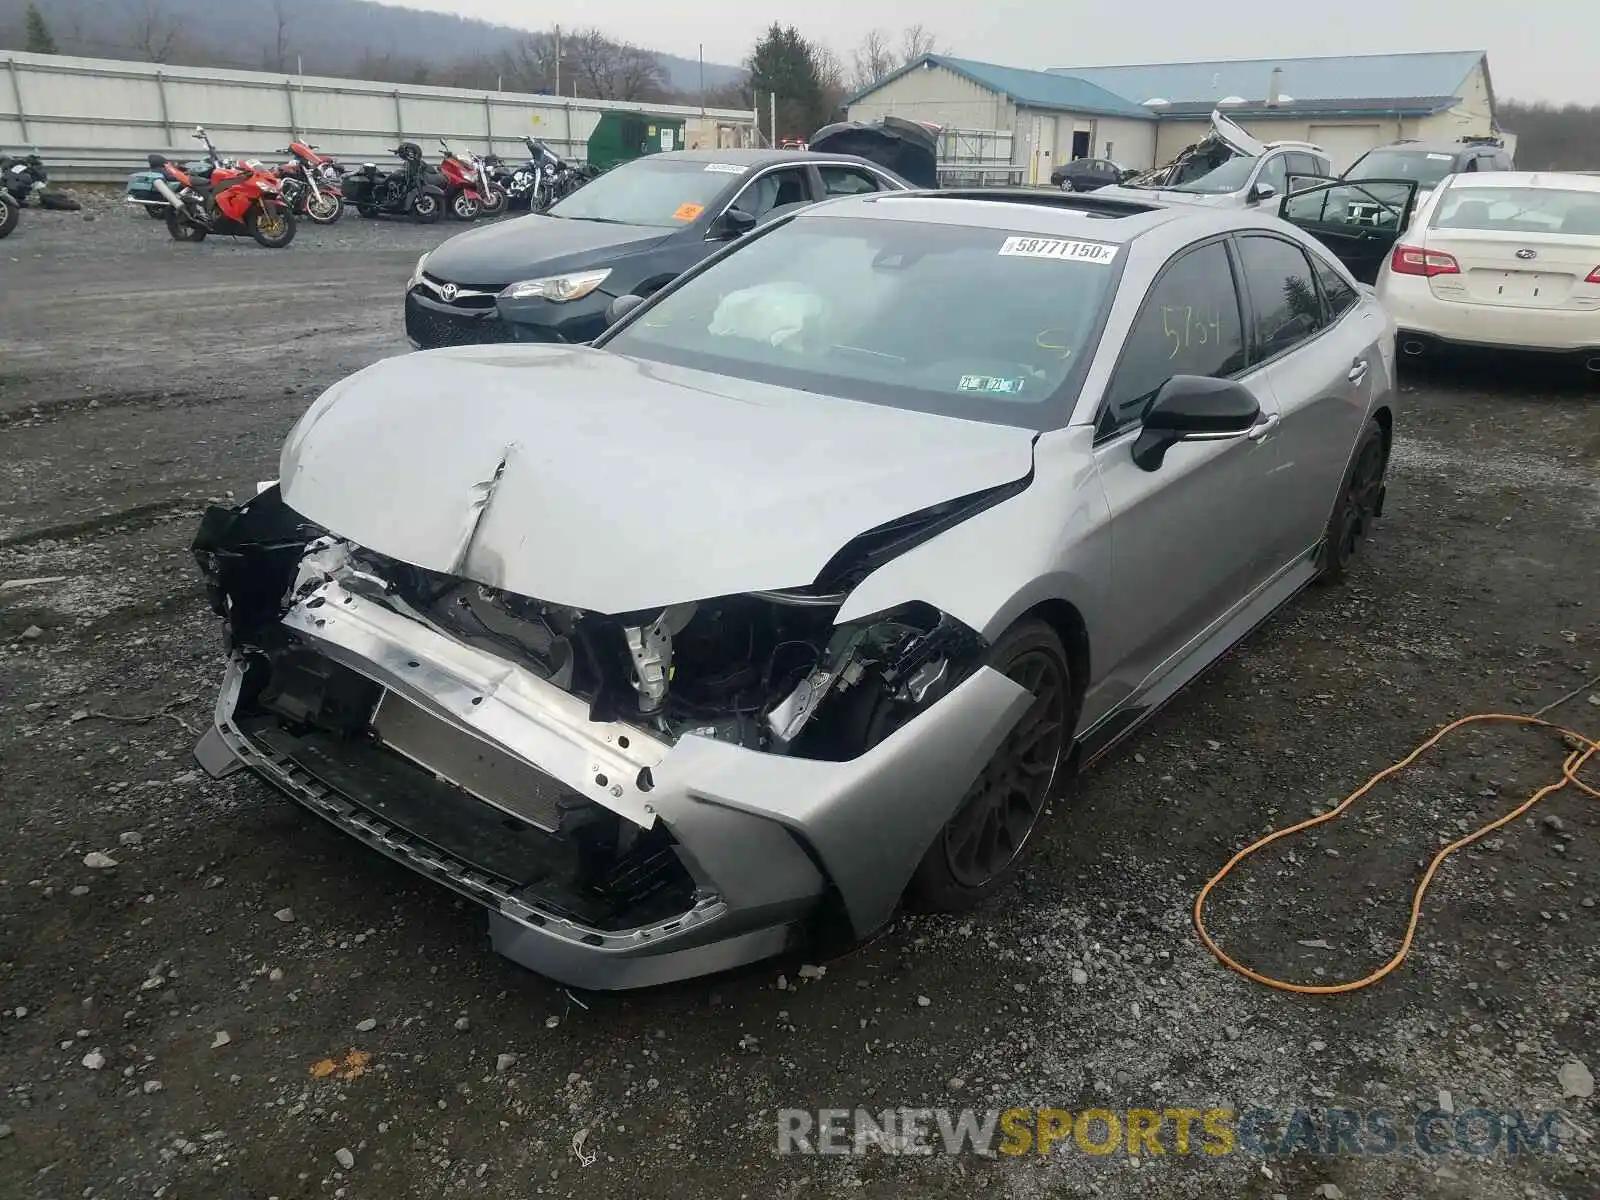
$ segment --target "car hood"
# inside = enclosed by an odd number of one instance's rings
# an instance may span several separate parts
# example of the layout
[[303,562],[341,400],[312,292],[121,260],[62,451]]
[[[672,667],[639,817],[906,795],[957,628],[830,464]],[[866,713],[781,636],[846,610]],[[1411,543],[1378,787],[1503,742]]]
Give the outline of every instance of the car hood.
[[935,505],[1023,479],[1032,471],[1033,431],[886,408],[631,359],[590,348],[474,346],[406,355],[379,362],[329,389],[292,430],[279,463],[282,495],[291,508],[326,530],[391,558],[551,603],[607,613],[631,612],[711,597],[810,584],[842,546],[861,533]]
[[624,225],[534,214],[473,229],[445,241],[429,255],[425,270],[440,280],[468,285],[501,286],[550,271],[602,264],[619,255],[645,249],[667,238],[674,230],[646,226]]

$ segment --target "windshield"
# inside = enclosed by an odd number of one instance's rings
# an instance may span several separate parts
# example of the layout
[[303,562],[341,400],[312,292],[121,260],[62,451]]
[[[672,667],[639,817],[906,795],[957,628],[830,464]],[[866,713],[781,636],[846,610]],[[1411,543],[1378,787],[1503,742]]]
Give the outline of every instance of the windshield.
[[700,275],[689,279],[602,344],[619,354],[879,404],[1036,429],[1053,427],[1056,394],[1076,395],[1075,381],[1092,355],[1103,309],[1112,290],[1122,249],[1087,232],[1080,241],[1027,233],[877,219],[804,216],[759,235]]
[[604,173],[550,208],[547,215],[564,218],[667,228],[678,228],[695,220],[732,181],[748,172],[744,166],[693,160],[651,157],[622,164]]
[[1418,150],[1385,149],[1368,152],[1345,173],[1345,179],[1383,179],[1414,180],[1424,189],[1432,189],[1454,170],[1455,156],[1447,153]]
[[1445,190],[1433,222],[1434,228],[1531,233],[1574,234],[1593,237],[1600,234],[1600,192],[1527,187],[1455,188]]
[[1254,156],[1236,156],[1204,173],[1172,186],[1170,190],[1206,194],[1224,194],[1241,190],[1246,184],[1257,162]]

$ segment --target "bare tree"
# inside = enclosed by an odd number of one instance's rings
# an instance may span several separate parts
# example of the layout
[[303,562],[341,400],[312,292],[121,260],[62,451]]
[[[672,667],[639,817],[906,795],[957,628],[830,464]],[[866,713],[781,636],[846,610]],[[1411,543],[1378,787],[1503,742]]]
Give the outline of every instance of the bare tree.
[[651,52],[630,44],[615,42],[598,29],[590,28],[563,42],[562,56],[581,93],[593,98],[615,100],[655,100],[665,91],[659,63]]
[[914,24],[904,29],[898,42],[894,41],[886,31],[880,28],[870,30],[852,52],[848,85],[850,91],[860,91],[872,86],[896,71],[935,51],[938,38],[922,24]]
[[556,49],[553,37],[546,34],[531,34],[521,38],[508,49],[502,52],[498,60],[498,74],[505,88],[511,91],[535,93],[552,89],[555,76]]
[[898,67],[888,36],[883,29],[870,29],[852,53],[852,70],[850,85],[852,91],[861,91],[880,81]]
[[172,59],[179,45],[181,22],[167,12],[162,0],[130,0],[127,6],[129,24],[128,43],[149,61],[164,64]]
[[900,47],[899,60],[895,65],[896,69],[914,62],[926,55],[936,51],[937,39],[933,33],[921,24],[913,24],[903,31]]
[[849,77],[844,65],[838,54],[829,47],[819,42],[811,42],[810,46],[817,79],[820,85],[826,112],[831,116],[850,92]]
[[272,0],[271,11],[275,22],[274,41],[270,54],[270,69],[280,72],[288,71],[292,50],[289,30],[297,5],[297,0]]

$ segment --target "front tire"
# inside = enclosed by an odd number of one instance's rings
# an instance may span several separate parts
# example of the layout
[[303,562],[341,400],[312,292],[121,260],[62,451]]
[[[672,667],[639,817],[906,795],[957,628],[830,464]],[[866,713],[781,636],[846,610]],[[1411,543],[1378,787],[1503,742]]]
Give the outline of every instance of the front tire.
[[482,211],[482,206],[478,200],[468,195],[464,190],[456,193],[450,200],[449,206],[452,217],[456,220],[469,223],[476,220]]
[[258,244],[267,249],[279,249],[287,247],[294,239],[296,232],[296,224],[293,214],[285,207],[276,207],[269,211],[258,204],[248,212],[245,219],[246,229]]
[[320,197],[315,195],[308,197],[305,207],[305,216],[314,224],[326,226],[335,224],[342,218],[344,209],[342,197],[323,192]]
[[1381,509],[1384,494],[1388,452],[1382,427],[1375,418],[1369,420],[1364,428],[1349,470],[1343,483],[1326,531],[1319,566],[1318,581],[1331,584],[1341,582]]
[[906,895],[907,906],[922,912],[964,911],[981,903],[1009,883],[1038,842],[1035,835],[1068,756],[1076,726],[1079,703],[1064,649],[1056,632],[1043,621],[1030,618],[1018,622],[995,642],[987,657],[987,665],[1026,687],[1036,698],[988,762],[919,864]]
[[507,211],[509,204],[509,197],[505,190],[496,186],[490,188],[483,198],[481,210],[483,216],[492,218],[500,215]]
[[0,195],[0,239],[7,237],[14,231],[20,220],[19,206],[7,197]]

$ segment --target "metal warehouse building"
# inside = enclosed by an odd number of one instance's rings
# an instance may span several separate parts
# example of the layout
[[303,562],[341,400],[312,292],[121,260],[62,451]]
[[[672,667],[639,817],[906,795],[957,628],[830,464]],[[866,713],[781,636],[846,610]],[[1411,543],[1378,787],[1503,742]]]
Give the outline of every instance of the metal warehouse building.
[[1486,53],[1467,51],[1023,70],[940,55],[926,55],[846,101],[850,119],[867,120],[890,114],[944,126],[946,161],[1007,162],[1023,183],[1047,183],[1055,163],[1081,157],[1109,157],[1128,167],[1144,168],[1164,162],[1204,135],[1209,115],[1216,107],[1261,140],[1309,140],[1325,147],[1339,171],[1369,148],[1405,138],[1455,138],[1499,133]]

